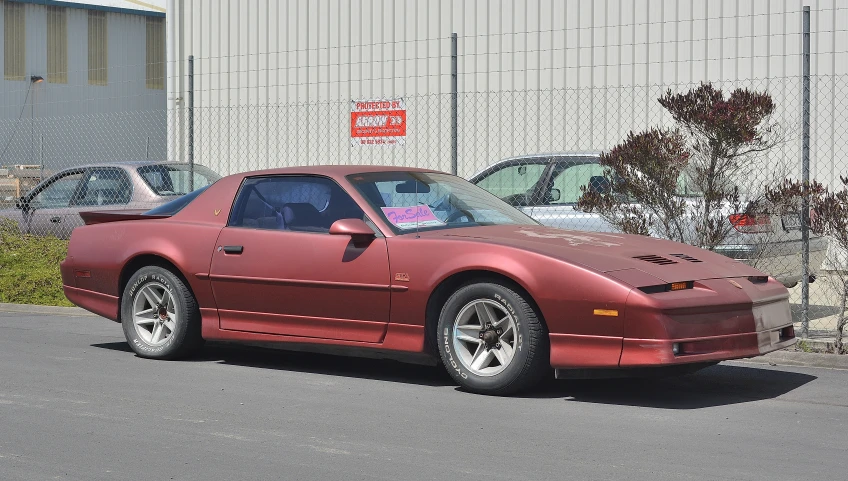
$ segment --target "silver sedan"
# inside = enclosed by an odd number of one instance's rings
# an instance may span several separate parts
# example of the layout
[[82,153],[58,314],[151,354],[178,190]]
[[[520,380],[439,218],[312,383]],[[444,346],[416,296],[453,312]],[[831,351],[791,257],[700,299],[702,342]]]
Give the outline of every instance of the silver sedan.
[[0,220],[11,219],[17,222],[21,232],[38,235],[53,235],[60,238],[69,238],[74,228],[84,224],[78,212],[88,210],[149,209],[211,183],[220,178],[218,174],[204,166],[195,164],[159,162],[114,162],[68,168],[53,175],[38,184],[28,193],[16,201],[16,208],[0,210]]
[[[524,156],[505,159],[475,174],[470,181],[496,195],[545,225],[566,229],[589,231],[616,232],[615,228],[597,214],[577,210],[577,201],[581,194],[581,186],[603,187],[603,168],[599,163],[599,152],[587,153],[556,153]],[[734,227],[723,244],[716,247],[715,251],[753,266],[767,273],[789,287],[796,285],[802,278],[800,217],[797,213],[785,216],[760,216],[732,221],[733,217],[741,214],[728,213],[728,221]],[[827,250],[827,239],[810,235],[810,273],[813,277],[819,271]]]

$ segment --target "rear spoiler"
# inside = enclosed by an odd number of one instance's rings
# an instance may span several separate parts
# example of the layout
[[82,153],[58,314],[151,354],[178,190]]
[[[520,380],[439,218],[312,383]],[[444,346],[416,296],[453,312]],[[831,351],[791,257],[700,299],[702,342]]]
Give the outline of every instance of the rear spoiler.
[[79,213],[86,225],[123,221],[147,219],[158,219],[171,217],[168,215],[149,215],[145,214],[146,210],[136,209],[129,209],[125,210],[95,211],[84,211]]

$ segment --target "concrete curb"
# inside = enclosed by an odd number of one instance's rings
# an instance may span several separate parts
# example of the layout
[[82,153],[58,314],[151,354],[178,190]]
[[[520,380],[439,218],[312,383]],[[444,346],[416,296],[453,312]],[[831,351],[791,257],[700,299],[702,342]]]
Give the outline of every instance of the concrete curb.
[[78,307],[73,307],[51,306],[23,304],[5,303],[0,303],[0,312],[7,312],[29,314],[62,315],[71,316],[83,316],[100,317],[95,314]]
[[796,351],[782,350],[769,353],[753,358],[738,360],[741,362],[782,366],[811,367],[848,370],[848,355],[842,355],[819,353],[815,353]]

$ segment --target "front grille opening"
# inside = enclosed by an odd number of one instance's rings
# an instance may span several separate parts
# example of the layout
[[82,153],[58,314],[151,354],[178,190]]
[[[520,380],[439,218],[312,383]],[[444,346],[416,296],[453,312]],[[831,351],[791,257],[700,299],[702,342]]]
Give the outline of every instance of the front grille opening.
[[633,258],[653,263],[660,265],[666,265],[675,264],[678,262],[661,256],[655,255],[642,255],[638,256],[634,256]]
[[748,279],[751,283],[758,284],[767,283],[768,281],[768,276],[749,276]]
[[685,254],[668,254],[671,256],[679,258],[690,262],[697,263],[699,263],[704,262],[698,259]]

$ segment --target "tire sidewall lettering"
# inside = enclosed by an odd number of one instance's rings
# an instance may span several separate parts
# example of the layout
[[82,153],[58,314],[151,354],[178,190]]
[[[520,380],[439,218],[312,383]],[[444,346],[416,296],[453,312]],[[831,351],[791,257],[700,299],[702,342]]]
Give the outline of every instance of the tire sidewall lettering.
[[498,293],[493,293],[494,300],[498,302],[506,308],[511,315],[512,315],[516,325],[517,338],[516,343],[516,347],[519,352],[523,351],[522,350],[523,344],[523,339],[521,319],[517,312],[513,307],[510,302]]
[[137,348],[149,353],[153,354],[158,353],[163,351],[167,348],[172,344],[173,334],[166,343],[160,346],[151,346],[146,343],[138,338],[136,333],[133,339],[133,343]]
[[448,328],[445,328],[443,334],[444,341],[443,346],[445,354],[447,357],[448,362],[455,371],[464,379],[468,379],[468,374],[464,372],[461,368],[461,364],[456,361],[453,356],[453,352],[450,346],[450,341],[451,341]]
[[146,273],[143,275],[139,276],[136,280],[132,285],[131,289],[129,291],[129,297],[133,297],[138,289],[143,285],[144,285],[149,277]]

